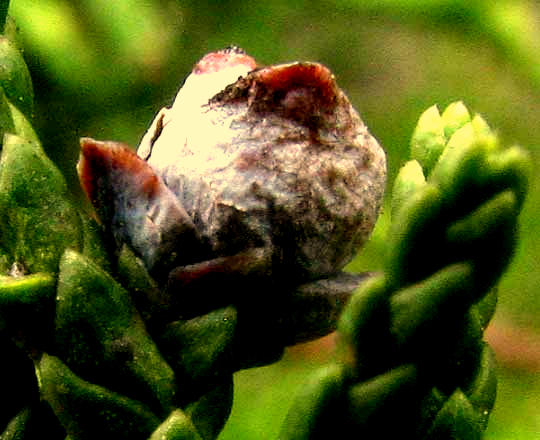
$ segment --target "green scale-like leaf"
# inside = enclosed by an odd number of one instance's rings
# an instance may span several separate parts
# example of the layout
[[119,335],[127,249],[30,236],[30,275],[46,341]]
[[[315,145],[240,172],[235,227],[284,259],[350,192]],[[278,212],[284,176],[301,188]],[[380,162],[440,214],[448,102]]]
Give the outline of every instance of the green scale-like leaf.
[[63,176],[46,155],[38,144],[13,135],[7,135],[5,139],[0,165],[0,247],[11,257],[12,261],[22,264],[28,272],[56,272],[59,259],[66,247],[81,249],[83,240],[80,216],[68,199],[68,191]]
[[148,401],[159,414],[167,414],[173,407],[174,396],[176,389],[174,373],[162,357],[134,306],[128,293],[109,275],[91,261],[78,253],[67,250],[61,261],[57,294],[56,323],[56,339],[62,358],[70,368],[87,379],[143,401]]
[[8,113],[6,114],[10,119],[9,127],[12,128],[4,130],[7,133],[12,133],[17,135],[24,139],[38,143],[39,141],[38,137],[33,128],[29,120],[25,114],[20,111],[18,107],[7,101],[7,107]]
[[76,375],[62,362],[58,358],[44,354],[36,364],[36,371],[41,395],[50,405],[71,438],[76,439],[95,439],[99,438],[114,439],[146,439],[159,426],[160,420],[150,409],[141,403],[111,391],[106,388],[86,381]]
[[33,89],[30,74],[22,55],[14,43],[4,36],[0,36],[0,86],[3,90],[8,100],[18,108],[27,118],[31,119],[33,112]]
[[224,309],[219,309],[202,316],[186,321],[178,321],[169,324],[162,338],[164,346],[170,360],[176,371],[181,372],[184,379],[190,382],[204,382],[200,386],[216,377],[218,378],[223,374],[232,373],[235,365],[230,357],[233,353],[232,346],[235,334],[237,319],[236,311],[232,306]]

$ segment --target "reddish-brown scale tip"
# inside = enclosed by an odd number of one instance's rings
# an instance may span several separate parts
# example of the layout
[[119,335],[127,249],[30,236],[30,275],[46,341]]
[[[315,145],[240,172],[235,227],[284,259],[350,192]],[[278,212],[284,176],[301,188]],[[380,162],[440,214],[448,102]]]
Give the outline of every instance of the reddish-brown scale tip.
[[323,104],[329,105],[333,103],[337,92],[334,76],[328,68],[321,64],[315,63],[294,63],[285,65],[267,67],[255,72],[256,77],[258,82],[264,84],[268,89],[288,91],[297,88],[304,88],[315,89]]
[[110,191],[114,185],[119,192],[123,190],[125,185],[131,186],[130,190],[134,190],[147,197],[152,197],[159,188],[159,180],[149,165],[126,145],[118,142],[108,141],[99,141],[89,138],[81,138],[81,158],[78,165],[78,171],[82,186],[92,202],[98,200],[98,192],[104,190],[100,185],[106,184],[111,186]]
[[100,157],[100,148],[94,140],[90,138],[80,138],[81,154],[77,167],[81,186],[91,201],[95,200],[95,194],[94,173],[96,158]]
[[224,68],[242,65],[247,66],[250,70],[254,70],[257,66],[256,60],[245,53],[241,49],[235,48],[229,48],[227,49],[210,53],[204,56],[195,66],[192,73],[199,74],[203,74],[217,72]]

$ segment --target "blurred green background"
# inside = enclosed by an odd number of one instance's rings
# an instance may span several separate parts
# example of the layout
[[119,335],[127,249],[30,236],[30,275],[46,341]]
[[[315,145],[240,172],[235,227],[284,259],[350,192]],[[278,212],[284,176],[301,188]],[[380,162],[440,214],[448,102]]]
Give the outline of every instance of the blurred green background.
[[[125,141],[135,147],[157,111],[170,103],[194,63],[207,52],[233,44],[242,47],[263,64],[303,60],[319,61],[329,66],[370,129],[388,152],[391,182],[399,166],[407,159],[409,138],[421,112],[436,102],[441,109],[454,100],[463,100],[470,109],[483,115],[507,145],[518,143],[529,150],[536,165],[540,135],[540,8],[535,1],[399,0],[361,1],[305,1],[275,0],[270,2],[150,0],[11,0],[10,12],[20,28],[20,38],[33,78],[36,98],[35,126],[51,159],[55,160],[72,184],[74,195],[83,203],[75,172],[79,136]],[[540,281],[540,224],[536,221],[540,173],[533,175],[531,192],[521,218],[521,241],[512,264],[500,285],[500,305],[487,337],[497,351],[500,367],[499,396],[486,435],[486,439],[540,439],[540,295],[536,294]],[[279,364],[238,373],[233,414],[220,439],[275,439],[284,414],[308,373],[332,356],[332,337],[289,350]],[[388,217],[385,211],[369,245],[350,266],[351,270],[378,269],[384,257],[384,240]]]

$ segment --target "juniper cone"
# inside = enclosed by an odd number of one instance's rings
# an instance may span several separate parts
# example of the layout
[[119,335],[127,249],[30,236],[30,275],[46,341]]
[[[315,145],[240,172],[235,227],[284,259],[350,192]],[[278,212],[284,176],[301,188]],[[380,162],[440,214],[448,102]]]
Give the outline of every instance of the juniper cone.
[[276,283],[298,284],[338,274],[367,240],[378,216],[384,191],[386,171],[385,153],[369,132],[327,68],[318,63],[294,63],[259,68],[253,59],[238,48],[229,48],[205,56],[198,62],[180,90],[172,106],[161,110],[142,140],[136,155],[122,144],[83,139],[79,169],[81,180],[103,223],[118,243],[128,243],[160,284],[179,291],[201,278],[230,276],[236,274],[261,276]]

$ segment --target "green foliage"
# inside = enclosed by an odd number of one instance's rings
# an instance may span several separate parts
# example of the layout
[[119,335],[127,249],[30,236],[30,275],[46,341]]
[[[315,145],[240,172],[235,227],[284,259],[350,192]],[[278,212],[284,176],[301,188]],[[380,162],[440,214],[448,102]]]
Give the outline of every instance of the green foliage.
[[[20,53],[7,43],[2,67],[0,115],[4,134],[0,166],[0,347],[6,356],[0,379],[9,392],[1,397],[13,404],[0,418],[3,439],[32,438],[45,431],[53,438],[96,438],[205,439],[216,438],[228,417],[232,403],[232,373],[238,369],[274,362],[297,335],[278,332],[283,327],[293,333],[294,323],[305,311],[292,301],[266,308],[263,288],[260,303],[238,306],[232,298],[227,306],[189,319],[183,318],[129,250],[112,251],[97,224],[73,203],[65,179],[44,152],[31,125],[32,91]],[[335,434],[336,425],[359,436],[375,433],[382,438],[481,439],[497,392],[493,356],[481,338],[495,310],[496,294],[493,287],[508,264],[516,243],[516,222],[527,191],[530,160],[520,147],[504,148],[480,116],[472,117],[462,103],[454,103],[441,114],[433,106],[421,117],[411,142],[412,158],[399,172],[392,194],[392,223],[388,239],[387,258],[382,272],[357,282],[338,324],[339,356],[307,382],[287,416],[280,439],[325,438]],[[309,289],[292,285],[290,294],[297,299],[309,294]],[[0,21],[7,9],[0,0]]]
[[[338,331],[341,362],[331,369],[324,369],[311,386],[305,388],[286,419],[280,438],[328,438],[336,426],[366,436],[374,432],[384,438],[480,439],[485,428],[496,396],[496,379],[492,352],[482,340],[484,330],[494,311],[494,292],[490,290],[506,266],[515,244],[516,223],[526,189],[529,164],[527,155],[520,149],[504,150],[485,122],[477,116],[471,120],[463,104],[455,102],[440,116],[436,108],[430,108],[421,116],[412,141],[412,160],[403,166],[394,184],[392,207],[393,218],[384,273],[365,283],[355,291],[339,322]],[[489,166],[495,160],[500,161],[500,167]]]

